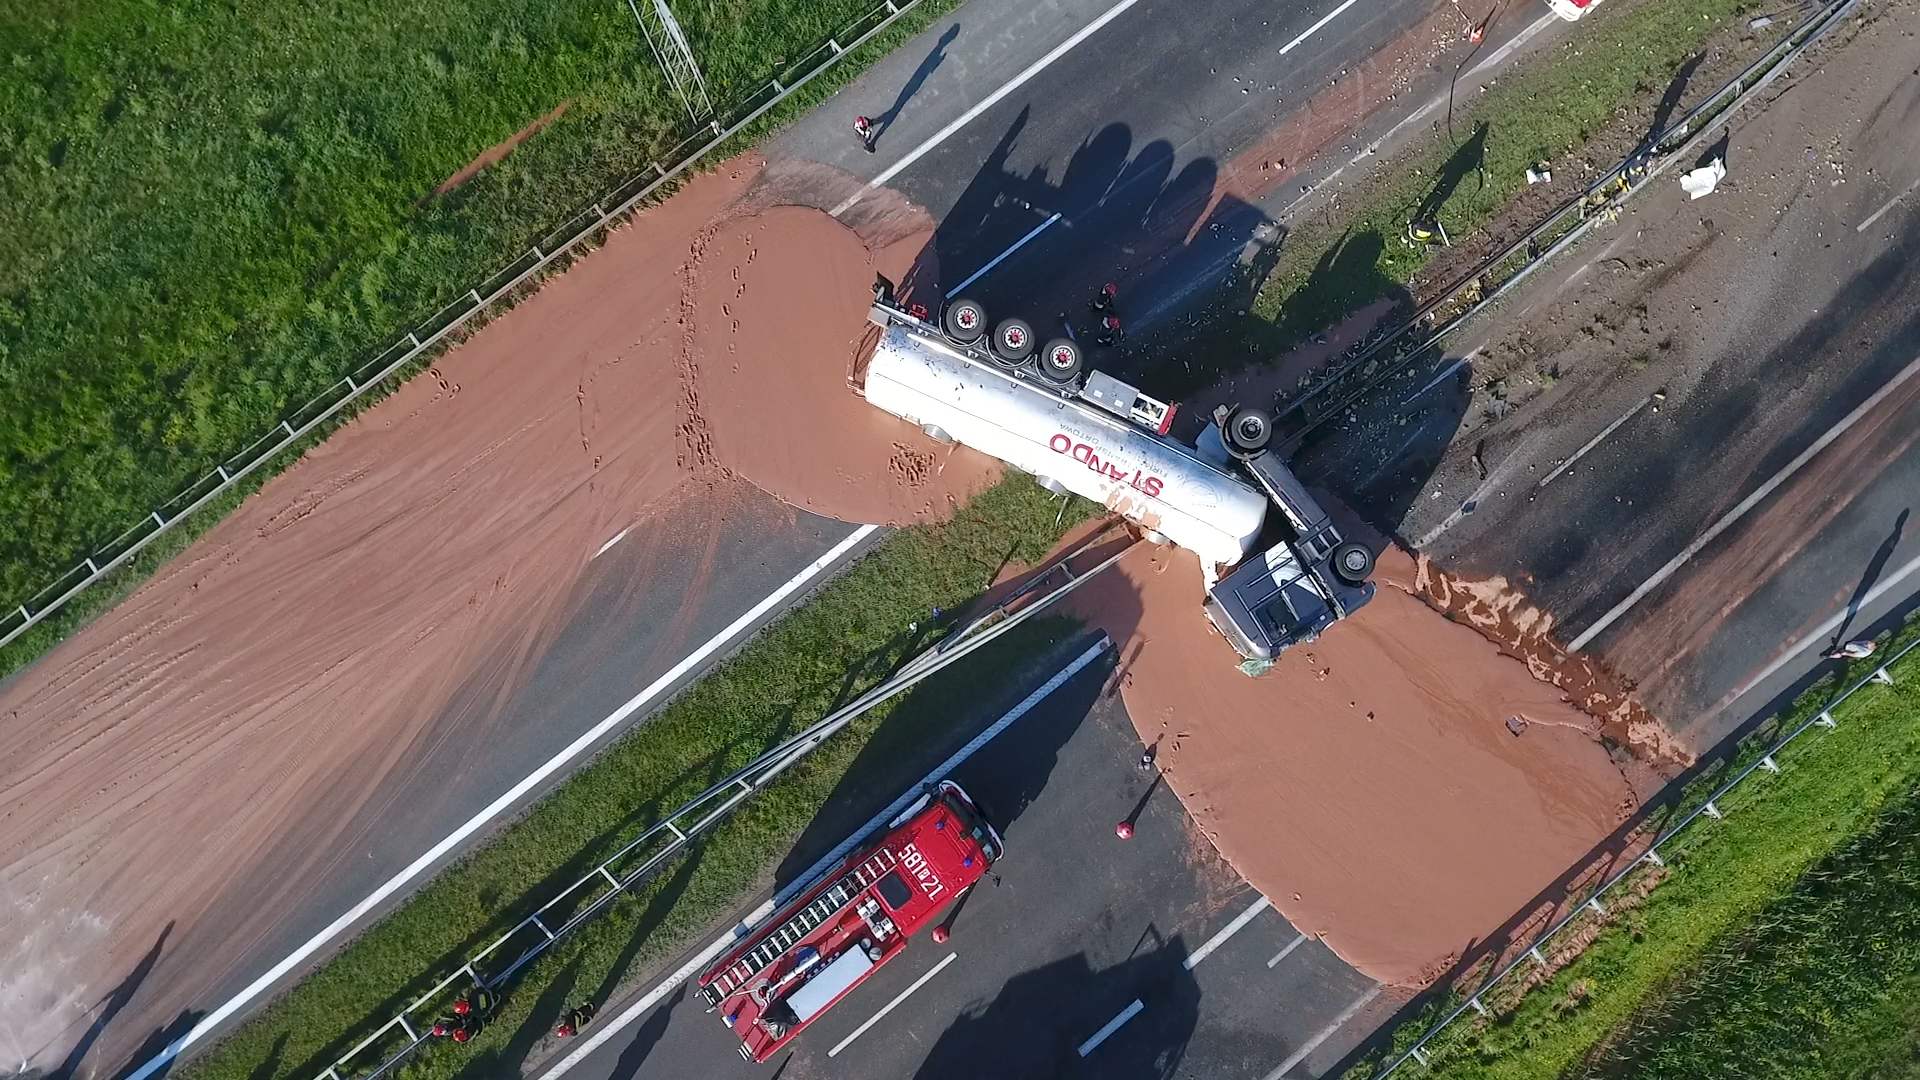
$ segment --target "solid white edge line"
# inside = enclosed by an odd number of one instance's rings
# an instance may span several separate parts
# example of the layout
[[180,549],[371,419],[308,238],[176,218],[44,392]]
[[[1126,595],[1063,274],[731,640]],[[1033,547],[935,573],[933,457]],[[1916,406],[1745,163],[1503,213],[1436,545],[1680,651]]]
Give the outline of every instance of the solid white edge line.
[[923,974],[908,987],[845,1038],[828,1051],[829,1058],[835,1057],[844,1049],[876,1024],[957,958],[957,953],[951,953],[932,968]]
[[1281,1080],[1288,1071],[1303,1060],[1340,1029],[1362,1009],[1380,995],[1382,987],[1376,985],[1358,998],[1328,1025],[1305,1043],[1275,1069],[1266,1075],[1262,1080]]
[[1304,42],[1334,19],[1354,5],[1358,0],[1347,0],[1316,22],[1305,31],[1279,50],[1279,55],[1285,55]]
[[1578,651],[1688,562],[1693,557],[1878,405],[1897,388],[1920,370],[1920,358],[1917,358],[1811,444],[1800,454],[1724,515],[1697,539],[1640,585],[1628,596],[1569,643],[1569,650]]
[[547,779],[579,756],[632,715],[794,593],[805,588],[878,529],[864,524],[709,640],[446,837],[222,1005],[217,1007],[126,1079],[148,1080],[183,1051],[273,986],[280,979],[316,953]]
[[[1705,720],[1717,715],[1796,658],[1808,644],[1819,640],[1834,632],[1848,617],[1848,606],[1843,608],[1812,631],[1790,644],[1765,668],[1727,696],[1701,719]],[[1863,611],[1883,595],[1920,569],[1920,557],[1916,557],[1890,575],[1886,576],[1861,598],[1857,609]]]
[[1308,940],[1308,934],[1301,933],[1267,962],[1266,966],[1270,969],[1274,968],[1301,945]]
[[1135,1000],[1078,1047],[1078,1056],[1083,1058],[1087,1056],[1128,1021],[1144,1010],[1144,1004],[1139,998]]
[[1183,961],[1183,969],[1190,971],[1261,913],[1271,907],[1270,901],[1263,893],[1258,899]]
[[998,266],[998,265],[1063,217],[1062,213],[1056,212],[1031,230],[1008,248],[945,294],[945,298],[950,299]]
[[773,897],[749,913],[732,931],[716,940],[540,1076],[542,1080],[554,1080],[576,1066],[627,1027],[635,1023],[682,984],[738,942],[772,914],[776,907],[807,887],[845,854],[898,814],[928,784],[935,783],[1111,647],[1111,641],[1104,635],[1059,673],[1025,699],[912,788]]
[[867,194],[881,186],[971,122],[1135,4],[1139,0],[1121,0],[1034,63],[896,162],[882,171],[858,191],[830,211],[831,216],[837,217],[855,204]]

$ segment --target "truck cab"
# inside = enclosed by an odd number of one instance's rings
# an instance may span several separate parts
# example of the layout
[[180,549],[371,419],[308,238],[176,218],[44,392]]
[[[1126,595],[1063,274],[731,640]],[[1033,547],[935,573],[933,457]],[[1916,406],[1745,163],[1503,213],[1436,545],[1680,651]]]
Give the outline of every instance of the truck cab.
[[949,303],[937,325],[924,310],[895,303],[890,282],[879,279],[869,320],[879,331],[855,369],[853,385],[871,404],[921,427],[930,437],[971,447],[1032,474],[1048,491],[1079,494],[1134,522],[1150,540],[1186,547],[1199,556],[1208,589],[1205,607],[1209,619],[1254,671],[1289,646],[1310,640],[1371,598],[1372,553],[1363,545],[1345,541],[1322,507],[1269,447],[1272,419],[1254,408],[1222,409],[1194,446],[1168,436],[1177,408],[1100,371],[1087,371],[1079,344],[1064,336],[1039,345],[1030,324],[1006,318],[990,330],[984,308],[966,298]]

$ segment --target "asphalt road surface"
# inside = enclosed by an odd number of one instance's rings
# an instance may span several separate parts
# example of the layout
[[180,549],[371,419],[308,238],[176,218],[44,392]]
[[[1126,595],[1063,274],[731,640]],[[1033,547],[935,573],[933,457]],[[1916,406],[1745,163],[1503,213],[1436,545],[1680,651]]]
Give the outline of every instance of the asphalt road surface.
[[[686,988],[562,1071],[549,1063],[542,1080],[641,1080],[651,1077],[1025,1078],[1263,1078],[1285,1064],[1291,1077],[1319,1076],[1388,1013],[1389,1001],[1320,943],[1300,936],[1215,854],[1156,772],[1140,769],[1141,745],[1118,697],[1102,693],[1112,662],[1103,659],[1071,679],[958,768],[953,776],[983,805],[1008,843],[994,874],[946,916],[951,938],[938,946],[924,930],[901,956],[868,979],[763,1066],[744,1062],[726,1025]],[[1136,825],[1131,840],[1118,839],[1114,826],[1123,819]],[[1121,1015],[1128,1017],[1101,1040],[1094,1037]],[[601,1015],[618,1016],[624,1003],[609,1002]]]
[[[1178,238],[1198,222],[1218,159],[1307,104],[1308,93],[1433,7],[1425,2],[1295,3],[1265,8],[1248,0],[1189,8],[1167,0],[1029,3],[971,0],[778,140],[777,153],[802,154],[873,176],[891,169],[931,136],[954,126],[953,136],[890,179],[944,222],[937,244],[956,282],[1040,220],[1017,199],[1064,213],[1050,241],[1005,262],[986,285],[993,299],[1039,294],[1041,284],[1075,292],[1103,281],[1135,232]],[[482,684],[437,721],[440,739],[346,828],[328,874],[312,882],[305,903],[267,919],[250,912],[251,960],[216,974],[205,987],[170,987],[165,1003],[143,993],[110,1025],[96,1053],[135,1065],[197,1022],[462,824],[851,533],[850,526],[790,510],[753,491],[733,492],[723,534],[701,536],[701,550],[676,550],[671,522],[655,536],[631,535],[599,558],[576,598],[575,614],[523,690],[505,708],[481,710]],[[883,118],[877,154],[865,155],[851,135],[850,108]],[[1051,54],[1058,58],[992,107],[972,116],[973,108]],[[218,926],[187,930],[166,943],[169,954],[190,954],[196,933],[220,933]],[[1338,7],[1341,12],[1283,55],[1280,51]],[[361,926],[404,898],[405,891],[369,911]],[[522,805],[564,778],[564,770],[525,795]],[[725,654],[723,649],[684,674],[683,684]],[[778,617],[796,598],[767,610],[760,623]],[[1081,32],[1109,12],[1113,17],[1090,35]]]

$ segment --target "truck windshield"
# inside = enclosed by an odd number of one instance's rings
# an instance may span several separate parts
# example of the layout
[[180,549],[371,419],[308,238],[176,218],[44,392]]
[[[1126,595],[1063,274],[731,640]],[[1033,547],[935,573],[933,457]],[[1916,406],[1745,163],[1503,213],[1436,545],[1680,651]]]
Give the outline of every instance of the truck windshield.
[[961,822],[968,835],[979,845],[989,863],[996,861],[1000,853],[995,847],[993,835],[977,812],[961,800],[949,793],[942,792],[942,801]]

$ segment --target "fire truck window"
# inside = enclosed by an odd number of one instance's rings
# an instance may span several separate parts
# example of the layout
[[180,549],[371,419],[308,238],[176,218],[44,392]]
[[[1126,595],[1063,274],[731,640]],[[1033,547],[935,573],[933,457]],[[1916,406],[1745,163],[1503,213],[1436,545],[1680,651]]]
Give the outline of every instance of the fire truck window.
[[888,873],[875,884],[881,898],[891,910],[898,911],[910,901],[913,895],[911,888],[904,882],[897,873]]

